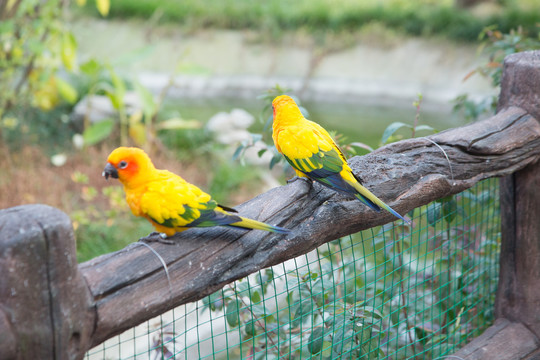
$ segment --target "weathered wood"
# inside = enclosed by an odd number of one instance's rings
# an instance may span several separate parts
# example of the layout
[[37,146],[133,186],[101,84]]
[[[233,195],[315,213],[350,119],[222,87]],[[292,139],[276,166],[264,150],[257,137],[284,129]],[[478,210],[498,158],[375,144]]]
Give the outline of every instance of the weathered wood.
[[81,358],[88,349],[94,323],[92,301],[87,285],[78,270],[72,226],[69,217],[57,209],[42,205],[33,205],[0,210],[0,334],[0,359],[60,359]]
[[496,316],[505,317],[513,321],[520,321],[540,337],[540,203],[540,163],[535,163],[501,180],[501,192],[502,240],[500,262],[500,274],[496,305]]
[[15,336],[15,333],[10,324],[8,317],[2,309],[0,309],[0,354],[2,359],[16,359],[17,353],[17,344]]
[[506,319],[498,319],[493,326],[489,328],[481,335],[454,354],[448,359],[479,360],[502,360],[523,359],[537,350],[540,346],[540,340],[522,324],[518,323],[513,323]]
[[[540,337],[540,200],[540,163],[535,163],[502,179],[501,184],[501,190],[502,242],[500,260],[500,274],[496,306],[496,316],[507,318],[512,321],[521,322]],[[506,58],[499,107],[503,109],[517,105],[521,106],[540,117],[540,52],[530,52],[519,56],[510,56]],[[521,93],[516,89],[526,89],[526,93]]]
[[504,67],[501,82],[501,91],[499,96],[498,111],[512,106],[522,108],[537,119],[540,119],[540,51],[528,51],[507,56],[504,61]]
[[[499,281],[496,303],[496,315],[499,320],[483,334],[454,355],[464,359],[476,360],[485,359],[540,359],[540,342],[538,337],[540,333],[540,283],[540,162],[530,164],[525,168],[503,178],[500,183],[502,243],[501,247]],[[509,56],[505,60],[499,103],[499,112],[514,106],[521,107],[537,118],[540,116],[540,53],[529,52]]]
[[[177,245],[153,244],[154,249],[162,255],[168,265],[172,281],[171,292],[159,260],[144,247],[133,244],[118,252],[99,257],[81,265],[81,270],[87,281],[96,302],[98,318],[93,344],[98,344],[109,337],[176,306],[199,299],[219,289],[226,284],[262,268],[270,266],[307,252],[333,239],[394,220],[391,214],[373,212],[359,202],[342,196],[317,184],[310,186],[306,181],[298,180],[291,184],[273,189],[238,207],[240,214],[293,229],[292,235],[284,236],[255,231],[248,232],[234,229],[191,229],[176,236]],[[382,148],[368,155],[351,159],[350,165],[370,189],[402,214],[442,197],[460,192],[485,178],[507,175],[536,161],[540,156],[540,126],[534,118],[519,108],[508,108],[490,119],[434,135],[429,140],[421,138],[402,141]],[[436,142],[446,153],[450,160],[449,164],[442,150],[430,141]]]

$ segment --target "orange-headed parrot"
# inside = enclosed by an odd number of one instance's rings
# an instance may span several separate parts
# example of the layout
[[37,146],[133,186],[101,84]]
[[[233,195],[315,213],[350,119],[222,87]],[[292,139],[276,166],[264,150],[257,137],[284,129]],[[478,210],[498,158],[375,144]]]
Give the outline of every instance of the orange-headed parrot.
[[196,186],[187,182],[179,176],[169,171],[156,169],[151,160],[145,152],[138,148],[118,147],[109,156],[103,174],[106,179],[110,177],[119,179],[124,187],[127,202],[134,215],[146,218],[155,228],[160,233],[170,236],[193,227],[225,226],[249,229],[256,229],[285,234],[290,233],[288,229],[270,225],[236,215],[236,210],[220,205],[207,194]]

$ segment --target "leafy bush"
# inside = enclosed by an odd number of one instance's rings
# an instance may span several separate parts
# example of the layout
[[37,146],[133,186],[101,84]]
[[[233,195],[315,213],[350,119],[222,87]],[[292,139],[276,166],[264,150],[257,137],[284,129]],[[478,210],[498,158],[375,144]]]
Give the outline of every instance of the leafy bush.
[[152,16],[162,22],[180,23],[192,28],[205,28],[209,27],[235,29],[257,29],[277,37],[285,30],[307,29],[313,32],[332,32],[349,31],[376,22],[414,36],[442,35],[455,40],[475,41],[482,28],[496,23],[505,32],[520,25],[527,31],[534,31],[535,25],[540,19],[540,9],[537,3],[531,0],[501,4],[499,10],[487,15],[475,15],[468,9],[462,9],[454,5],[454,1],[443,1],[435,2],[428,0],[407,1],[395,0],[381,0],[368,2],[339,0],[301,0],[293,2],[285,2],[281,0],[270,0],[262,2],[223,0],[202,1],[192,0],[180,1],[168,0],[157,2],[150,0],[131,1],[127,0],[117,0],[112,3],[111,16],[148,18]]
[[[78,98],[78,94],[74,88],[59,75],[59,71],[72,72],[78,70],[77,57],[77,41],[62,21],[65,14],[65,1],[61,0],[25,0],[21,1],[5,1],[0,4],[0,60],[0,118],[0,139],[5,128],[11,131],[26,132],[31,121],[34,109],[49,111],[63,103],[74,105]],[[98,8],[102,13],[110,0],[100,0]]]
[[[500,87],[504,58],[508,55],[519,52],[530,50],[536,50],[540,49],[540,23],[538,23],[534,32],[526,32],[521,26],[506,33],[498,29],[498,26],[490,26],[483,29],[479,36],[481,42],[480,49],[483,53],[488,55],[488,62],[480,66],[465,77],[466,79],[475,74],[485,77],[490,79],[492,86],[496,89]],[[468,94],[463,94],[454,99],[454,112],[459,112],[467,119],[472,121],[476,120],[482,116],[494,114],[497,106],[498,97],[494,95],[483,99],[471,99]]]

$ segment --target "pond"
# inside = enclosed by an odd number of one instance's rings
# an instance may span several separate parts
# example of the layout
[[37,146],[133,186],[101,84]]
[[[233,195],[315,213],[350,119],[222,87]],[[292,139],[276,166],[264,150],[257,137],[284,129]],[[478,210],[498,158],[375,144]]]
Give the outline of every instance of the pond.
[[[408,107],[401,106],[393,107],[386,105],[355,104],[351,103],[343,104],[305,101],[301,103],[309,111],[309,119],[319,123],[330,132],[345,135],[347,142],[362,142],[374,148],[378,147],[383,133],[386,127],[393,122],[402,122],[413,125],[416,114],[416,109],[412,104]],[[233,99],[222,98],[204,99],[168,99],[163,108],[169,111],[178,111],[184,119],[195,119],[205,123],[215,114],[222,111],[228,112],[235,108],[242,108],[258,118],[265,105],[264,101],[259,99],[250,100],[237,98]],[[429,107],[421,108],[419,124],[429,125],[439,131],[464,125],[466,121],[461,117],[451,112],[450,105],[440,106],[438,111],[436,106],[430,105]],[[263,132],[264,123],[258,120],[249,130],[253,132]],[[429,135],[428,131],[422,131],[417,136]],[[404,131],[400,132],[406,137],[410,136],[410,132]],[[267,111],[265,118],[271,114]],[[269,128],[266,133],[270,134],[271,130]]]

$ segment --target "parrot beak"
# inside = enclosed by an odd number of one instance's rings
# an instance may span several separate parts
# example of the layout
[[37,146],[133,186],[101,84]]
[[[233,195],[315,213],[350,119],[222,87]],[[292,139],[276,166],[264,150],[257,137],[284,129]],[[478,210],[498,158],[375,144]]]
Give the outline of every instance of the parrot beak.
[[107,163],[102,173],[102,177],[103,175],[107,181],[110,175],[111,179],[112,178],[118,179],[118,174],[117,170],[114,166],[109,163]]

